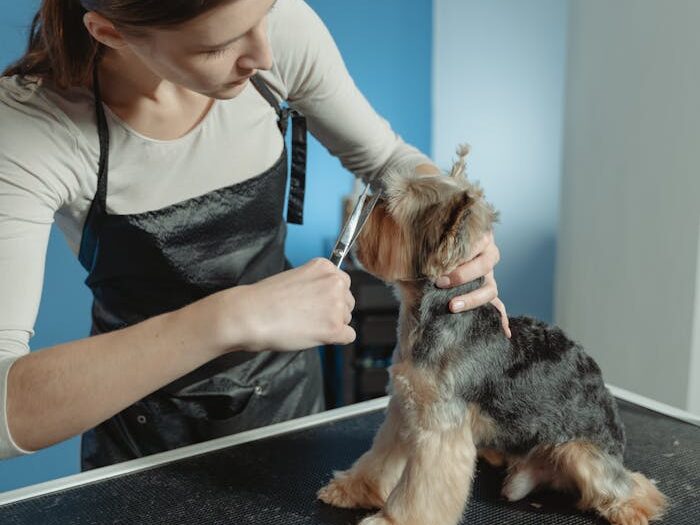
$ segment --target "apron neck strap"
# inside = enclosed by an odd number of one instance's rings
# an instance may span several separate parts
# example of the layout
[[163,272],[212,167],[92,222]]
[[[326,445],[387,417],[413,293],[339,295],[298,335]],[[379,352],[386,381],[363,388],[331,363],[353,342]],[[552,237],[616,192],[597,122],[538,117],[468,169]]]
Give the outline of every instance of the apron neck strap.
[[104,213],[106,211],[106,202],[109,162],[109,153],[110,141],[109,130],[101,96],[99,81],[98,68],[96,64],[93,70],[93,92],[95,100],[95,106],[100,152],[98,171],[97,189],[95,198]]

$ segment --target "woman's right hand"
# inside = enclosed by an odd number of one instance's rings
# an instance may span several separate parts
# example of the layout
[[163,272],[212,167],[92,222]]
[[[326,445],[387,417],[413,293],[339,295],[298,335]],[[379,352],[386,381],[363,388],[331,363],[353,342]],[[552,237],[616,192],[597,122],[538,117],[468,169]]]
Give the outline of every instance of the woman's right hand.
[[[207,298],[209,308],[214,307],[215,330],[224,351],[239,349],[250,351],[274,350],[279,351],[294,351],[327,344],[349,344],[355,340],[355,331],[349,325],[355,301],[350,291],[350,277],[327,259],[316,257],[302,266],[277,274],[251,285],[244,285],[225,290]],[[243,341],[240,347],[235,343]]]

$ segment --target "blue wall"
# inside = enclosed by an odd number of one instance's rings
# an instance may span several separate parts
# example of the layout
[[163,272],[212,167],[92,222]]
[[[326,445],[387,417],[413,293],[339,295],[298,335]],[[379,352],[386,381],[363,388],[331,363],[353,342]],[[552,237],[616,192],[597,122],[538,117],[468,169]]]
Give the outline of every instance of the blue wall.
[[[391,122],[398,133],[425,152],[430,154],[431,131],[430,127],[432,19],[432,2],[428,0],[409,0],[410,10],[405,0],[354,0],[351,4],[312,0],[310,4],[325,21],[336,39],[350,71],[359,87],[378,111]],[[53,231],[49,245],[43,297],[36,326],[36,336],[29,342],[34,350],[87,336],[89,328],[89,294],[82,282],[86,276],[69,251],[59,231]],[[312,141],[309,156],[309,169],[305,226],[290,226],[287,248],[290,259],[296,266],[315,256],[327,256],[340,224],[340,198],[352,188],[352,176],[316,142]],[[0,492],[78,472],[78,442],[77,438],[29,456],[0,462]],[[20,2],[3,1],[3,14],[0,20],[0,67],[17,58],[25,47],[26,30],[39,2],[26,0]]]
[[[29,342],[33,349],[38,349],[64,342],[85,337],[89,331],[89,321],[90,293],[83,283],[85,273],[68,248],[60,231],[54,228],[49,243],[42,300],[35,328],[36,336]],[[0,491],[7,490],[74,473],[79,470],[78,453],[79,438],[75,438],[33,455],[0,462]],[[0,68],[11,62],[25,49],[29,23],[39,3],[37,0],[19,2],[4,2],[0,27]]]
[[[378,112],[391,123],[395,131],[426,154],[430,155],[431,127],[432,0],[354,0],[348,4],[318,0],[307,0],[329,27],[342,53],[348,68],[358,86]],[[306,207],[308,215],[302,227],[290,225],[287,252],[292,264],[298,265],[315,256],[328,256],[340,228],[340,198],[352,189],[353,176],[342,168],[339,162],[313,139],[309,153],[309,174]]]
[[482,183],[488,200],[501,212],[501,224],[496,227],[496,239],[503,256],[496,270],[499,293],[510,314],[530,314],[551,322],[560,185],[568,9],[568,0],[435,0],[434,31],[433,155],[441,166],[449,166],[457,143],[468,142],[472,147],[468,165],[468,176]]

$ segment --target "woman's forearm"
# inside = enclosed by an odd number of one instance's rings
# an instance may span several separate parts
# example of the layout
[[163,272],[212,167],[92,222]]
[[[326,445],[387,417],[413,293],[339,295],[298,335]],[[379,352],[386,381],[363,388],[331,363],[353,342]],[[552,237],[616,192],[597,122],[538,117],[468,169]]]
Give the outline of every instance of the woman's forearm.
[[7,417],[10,434],[16,445],[30,451],[46,447],[88,430],[156,390],[226,352],[247,349],[251,351],[295,351],[327,344],[348,344],[355,339],[355,332],[349,325],[354,302],[350,289],[350,277],[326,259],[315,258],[302,266],[276,274],[251,285],[242,285],[218,292],[179,310],[158,316],[124,329],[48,348],[19,358],[10,368],[7,384]]
[[[216,340],[216,324],[211,317],[211,306],[205,308],[200,302],[176,311],[158,316],[124,329],[44,349],[18,359],[10,369],[7,388],[7,416],[10,433],[17,446],[32,451],[52,445],[86,431],[152,392],[237,346],[235,341],[227,341],[226,347]],[[228,333],[236,333],[230,326]],[[241,345],[245,339],[241,333]],[[234,324],[236,319],[226,321]]]

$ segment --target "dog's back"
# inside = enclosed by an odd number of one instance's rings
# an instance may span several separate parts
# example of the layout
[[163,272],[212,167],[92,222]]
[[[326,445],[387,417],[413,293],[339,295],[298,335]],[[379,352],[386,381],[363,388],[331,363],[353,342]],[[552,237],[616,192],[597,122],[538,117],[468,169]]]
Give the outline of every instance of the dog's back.
[[[501,430],[499,448],[514,453],[523,453],[540,444],[555,444],[579,439],[593,443],[607,453],[621,457],[624,449],[624,430],[614,399],[605,387],[600,370],[594,360],[584,352],[581,346],[568,339],[559,328],[528,317],[510,318],[512,337],[506,352],[507,360],[491,359],[493,366],[472,399],[499,424]],[[496,312],[483,310],[475,315],[498,316]],[[470,392],[464,392],[465,397],[470,397]]]
[[490,305],[459,314],[452,314],[446,309],[449,298],[462,292],[458,289],[443,290],[427,285],[423,298],[421,322],[423,330],[412,353],[417,364],[440,366],[454,381],[455,394],[460,396],[468,403],[477,403],[481,412],[495,421],[497,432],[491,434],[489,442],[480,445],[520,455],[539,445],[549,445],[578,440],[584,440],[615,456],[622,457],[624,445],[624,431],[614,400],[605,387],[600,370],[594,360],[558,328],[529,317],[510,317],[512,337],[509,341],[503,334],[498,311]]

